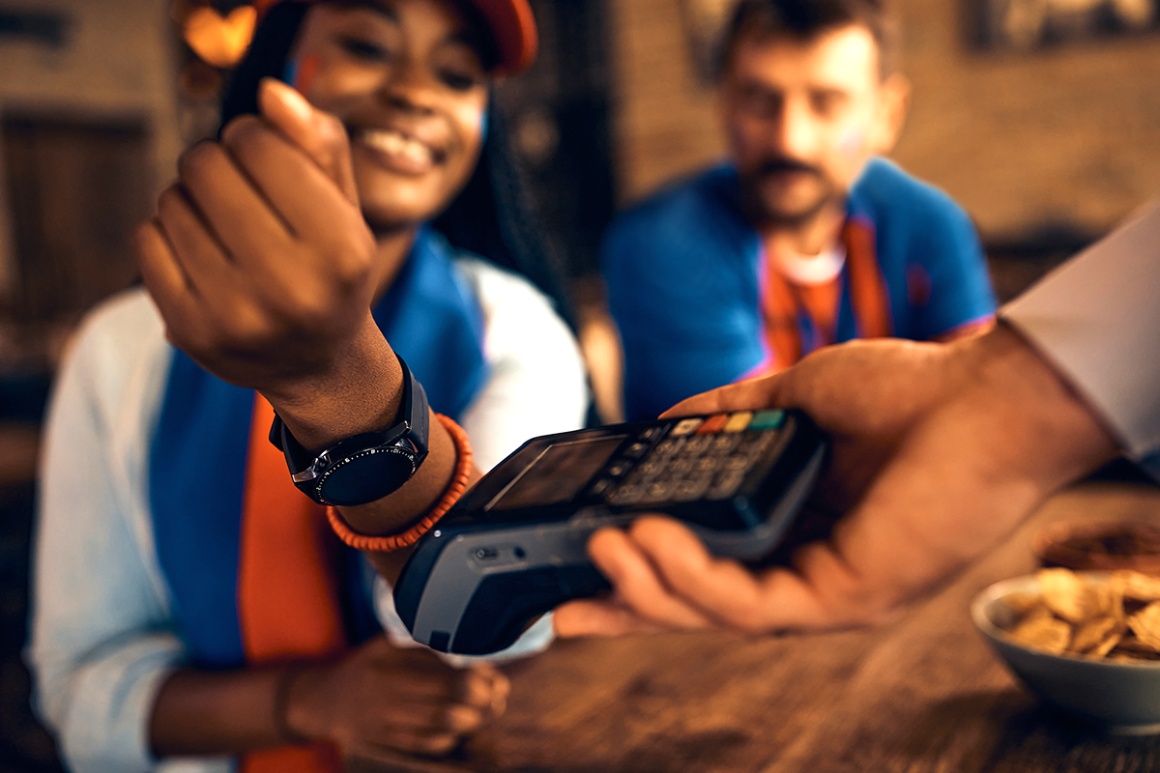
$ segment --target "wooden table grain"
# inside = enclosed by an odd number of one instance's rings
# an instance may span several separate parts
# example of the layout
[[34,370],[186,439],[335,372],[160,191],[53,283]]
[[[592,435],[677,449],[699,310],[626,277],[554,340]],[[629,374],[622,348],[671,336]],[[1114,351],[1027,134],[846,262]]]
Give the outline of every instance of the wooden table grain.
[[1102,482],[1080,484],[1052,498],[997,550],[889,624],[868,630],[775,638],[714,634],[685,634],[557,642],[544,654],[505,667],[514,688],[506,716],[471,741],[456,758],[437,762],[402,759],[387,767],[351,764],[351,771],[574,773],[748,773],[943,771],[954,773],[1160,771],[1160,736],[1109,736],[1054,715],[1023,689],[990,651],[968,616],[969,601],[989,583],[1035,570],[1030,537],[1046,524],[1061,520],[1114,517],[1160,519],[1160,489],[1141,483]]

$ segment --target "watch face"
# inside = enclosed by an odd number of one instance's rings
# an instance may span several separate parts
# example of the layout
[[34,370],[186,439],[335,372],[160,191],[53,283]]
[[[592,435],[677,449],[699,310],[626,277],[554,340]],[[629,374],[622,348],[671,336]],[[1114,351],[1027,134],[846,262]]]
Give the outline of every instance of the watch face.
[[399,423],[385,430],[362,433],[342,440],[313,458],[294,438],[280,418],[276,415],[271,430],[271,442],[282,448],[295,486],[316,502],[326,505],[355,506],[370,503],[391,494],[409,480],[428,453],[429,407],[423,387],[413,376],[403,360],[399,358],[403,376],[402,415]]
[[406,445],[396,445],[369,449],[340,461],[323,475],[315,485],[320,499],[329,504],[341,506],[355,506],[375,501],[394,492],[411,478],[422,458]]

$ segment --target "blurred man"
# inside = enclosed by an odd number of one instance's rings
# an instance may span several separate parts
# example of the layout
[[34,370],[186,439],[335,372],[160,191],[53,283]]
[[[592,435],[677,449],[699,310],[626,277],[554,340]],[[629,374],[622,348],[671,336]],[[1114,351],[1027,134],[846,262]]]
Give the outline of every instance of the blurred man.
[[924,340],[954,338],[990,324],[995,304],[977,234],[966,214],[944,194],[914,179],[880,156],[892,149],[903,122],[909,86],[894,68],[890,21],[879,0],[740,0],[724,35],[718,85],[720,114],[729,147],[729,161],[665,189],[618,217],[606,238],[603,260],[611,310],[622,336],[625,358],[625,412],[628,419],[651,417],[685,397],[717,386],[781,370],[820,346],[853,338],[889,335]]

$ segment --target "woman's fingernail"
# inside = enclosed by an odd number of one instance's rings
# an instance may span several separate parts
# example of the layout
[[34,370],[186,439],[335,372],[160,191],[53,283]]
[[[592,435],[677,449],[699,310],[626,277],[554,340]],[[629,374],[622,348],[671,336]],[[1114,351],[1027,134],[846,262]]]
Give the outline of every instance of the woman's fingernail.
[[299,92],[287,85],[273,78],[266,77],[262,79],[261,88],[265,95],[280,102],[300,120],[309,121],[312,114],[312,109],[309,103]]

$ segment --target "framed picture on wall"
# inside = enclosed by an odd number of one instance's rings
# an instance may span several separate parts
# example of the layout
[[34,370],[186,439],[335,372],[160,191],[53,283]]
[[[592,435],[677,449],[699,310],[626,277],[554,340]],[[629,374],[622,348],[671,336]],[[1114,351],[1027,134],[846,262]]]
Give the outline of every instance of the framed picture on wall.
[[1137,33],[1160,28],[1160,0],[969,0],[974,12],[978,42],[984,49],[1005,49],[1028,50],[1061,43]]

